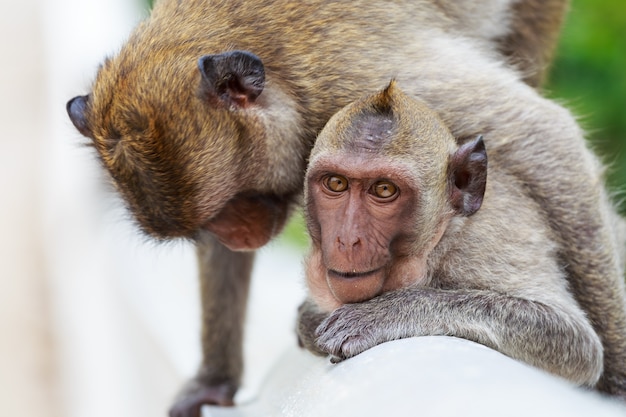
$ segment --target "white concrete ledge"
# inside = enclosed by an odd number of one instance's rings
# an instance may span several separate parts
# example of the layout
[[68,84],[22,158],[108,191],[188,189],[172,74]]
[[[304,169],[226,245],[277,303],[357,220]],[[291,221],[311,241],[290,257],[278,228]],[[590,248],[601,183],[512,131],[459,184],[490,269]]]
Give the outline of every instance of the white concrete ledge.
[[386,343],[365,352],[352,359],[333,365],[326,359],[315,357],[295,347],[286,351],[270,372],[256,399],[233,408],[206,407],[204,417],[316,417],[417,416],[458,417],[514,416],[622,417],[626,415],[626,406],[595,393],[576,387],[561,379],[509,358],[493,350],[466,340],[448,337],[420,337]]

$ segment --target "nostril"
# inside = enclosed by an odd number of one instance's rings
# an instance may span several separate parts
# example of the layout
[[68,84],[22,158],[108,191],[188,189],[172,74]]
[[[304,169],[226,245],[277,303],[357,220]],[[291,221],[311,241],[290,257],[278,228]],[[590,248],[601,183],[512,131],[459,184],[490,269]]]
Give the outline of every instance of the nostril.
[[346,239],[342,239],[341,237],[337,237],[336,241],[337,247],[340,251],[344,251],[347,249],[355,249],[361,246],[361,239],[358,237],[350,237]]

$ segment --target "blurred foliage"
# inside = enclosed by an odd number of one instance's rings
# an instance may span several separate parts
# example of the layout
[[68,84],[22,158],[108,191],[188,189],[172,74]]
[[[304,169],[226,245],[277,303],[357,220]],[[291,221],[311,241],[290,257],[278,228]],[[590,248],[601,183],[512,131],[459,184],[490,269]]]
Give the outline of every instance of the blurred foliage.
[[[623,199],[626,188],[626,3],[622,0],[572,0],[571,8],[562,35],[560,44],[547,87],[548,96],[558,99],[580,117],[580,123],[587,131],[592,146],[609,166],[608,182],[619,199]],[[621,204],[622,213],[626,213],[626,204]]]
[[299,248],[304,249],[308,247],[310,241],[307,233],[306,232],[305,221],[302,213],[302,209],[298,209],[294,215],[290,219],[279,239],[283,241],[287,244]]

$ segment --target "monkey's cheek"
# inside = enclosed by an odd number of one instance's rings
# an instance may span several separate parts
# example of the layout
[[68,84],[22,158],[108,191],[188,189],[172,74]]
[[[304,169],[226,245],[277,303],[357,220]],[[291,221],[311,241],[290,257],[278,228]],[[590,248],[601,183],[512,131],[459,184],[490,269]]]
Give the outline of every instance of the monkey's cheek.
[[370,274],[356,277],[347,277],[339,275],[332,271],[327,271],[327,283],[330,290],[334,297],[342,304],[356,303],[366,301],[381,294],[385,281],[385,273],[383,268]]

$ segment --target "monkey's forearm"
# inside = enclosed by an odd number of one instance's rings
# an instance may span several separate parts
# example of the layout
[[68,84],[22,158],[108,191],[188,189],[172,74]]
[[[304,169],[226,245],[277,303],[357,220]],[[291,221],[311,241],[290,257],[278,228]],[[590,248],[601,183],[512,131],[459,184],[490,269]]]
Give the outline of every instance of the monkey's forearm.
[[207,234],[198,244],[197,251],[200,276],[202,319],[202,364],[196,376],[181,391],[170,411],[171,417],[188,417],[200,415],[200,407],[205,404],[232,405],[234,396],[239,385],[243,370],[243,355],[242,348],[243,328],[252,264],[254,257],[254,252],[232,252]]
[[317,345],[324,351],[338,358],[348,358],[383,342],[407,337],[429,335],[448,335],[469,339],[493,348],[507,355],[571,380],[576,383],[591,386],[596,383],[602,371],[602,346],[597,336],[582,314],[578,316],[544,304],[491,292],[468,290],[447,290],[411,288],[388,293],[363,303],[345,305],[333,312],[317,329]]
[[242,351],[243,324],[245,319],[246,307],[251,273],[254,257],[254,252],[232,252],[210,236],[198,246],[198,256],[201,288],[203,373],[207,383],[218,383],[224,381],[232,382],[238,385],[243,370]]

